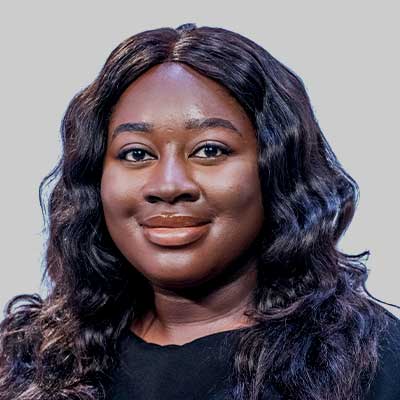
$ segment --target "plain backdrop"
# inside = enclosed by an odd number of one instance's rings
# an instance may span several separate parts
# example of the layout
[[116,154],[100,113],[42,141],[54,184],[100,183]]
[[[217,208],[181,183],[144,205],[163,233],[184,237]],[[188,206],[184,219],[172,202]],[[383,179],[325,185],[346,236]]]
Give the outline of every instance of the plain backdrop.
[[[399,99],[400,79],[399,44],[400,30],[394,1],[338,1],[332,2],[310,1],[246,1],[158,2],[39,1],[3,2],[0,11],[0,50],[1,153],[0,162],[1,191],[0,222],[1,255],[0,310],[12,296],[22,293],[45,293],[45,288],[40,286],[44,245],[42,231],[43,225],[38,196],[39,183],[55,164],[60,154],[59,128],[61,119],[72,96],[94,79],[111,51],[119,42],[140,31],[166,26],[174,27],[187,22],[194,22],[198,25],[218,26],[238,32],[257,42],[296,73],[304,82],[320,125],[339,160],[360,186],[361,196],[356,214],[350,227],[339,245],[342,250],[354,254],[367,250],[371,252],[367,265],[371,272],[366,286],[372,295],[388,303],[400,304],[398,260],[399,187]],[[400,316],[399,310],[385,305],[393,313]]]

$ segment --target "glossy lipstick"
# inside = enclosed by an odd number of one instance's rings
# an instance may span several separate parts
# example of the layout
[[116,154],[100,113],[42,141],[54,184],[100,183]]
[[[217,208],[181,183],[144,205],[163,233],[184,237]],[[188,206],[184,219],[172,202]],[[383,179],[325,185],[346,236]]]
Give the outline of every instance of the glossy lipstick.
[[209,231],[211,219],[186,215],[168,214],[161,214],[145,219],[142,225],[145,237],[152,243],[163,246],[179,246],[191,243],[199,239]]

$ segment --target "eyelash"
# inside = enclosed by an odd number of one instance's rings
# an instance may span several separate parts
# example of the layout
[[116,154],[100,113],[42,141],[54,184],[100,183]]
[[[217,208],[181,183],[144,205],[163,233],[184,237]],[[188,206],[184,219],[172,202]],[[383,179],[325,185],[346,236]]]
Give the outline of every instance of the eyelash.
[[[209,157],[200,157],[198,158],[207,159],[216,159],[220,157],[222,157],[222,155],[228,155],[232,153],[232,150],[216,144],[210,143],[206,143],[206,144],[197,149],[195,152],[196,153],[201,150],[205,148],[216,148],[222,152],[223,153],[219,156]],[[134,148],[125,149],[118,154],[118,158],[129,162],[138,163],[148,161],[150,160],[145,160],[134,161],[130,160],[126,160],[126,155],[136,150],[139,150],[145,153],[150,154],[147,150],[138,147],[134,147]]]

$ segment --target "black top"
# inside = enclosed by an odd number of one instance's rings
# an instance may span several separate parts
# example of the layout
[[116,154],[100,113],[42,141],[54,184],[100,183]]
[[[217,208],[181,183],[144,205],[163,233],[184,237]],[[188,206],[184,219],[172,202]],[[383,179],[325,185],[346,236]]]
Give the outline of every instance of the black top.
[[[113,372],[113,383],[107,393],[107,400],[226,400],[230,384],[228,380],[229,372],[228,366],[233,362],[233,354],[234,345],[238,337],[237,333],[252,327],[243,328],[211,334],[181,345],[160,345],[146,342],[131,331],[127,331],[121,342],[121,365]],[[379,353],[380,357],[377,373],[369,391],[365,396],[365,400],[400,400],[400,321],[394,315],[389,330],[389,334],[381,341]],[[274,395],[268,394],[268,400],[284,400],[276,391]]]

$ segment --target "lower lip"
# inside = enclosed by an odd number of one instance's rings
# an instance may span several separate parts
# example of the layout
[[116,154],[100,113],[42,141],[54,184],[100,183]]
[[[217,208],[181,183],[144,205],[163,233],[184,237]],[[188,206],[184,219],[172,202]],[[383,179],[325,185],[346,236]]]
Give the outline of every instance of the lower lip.
[[151,242],[158,245],[165,246],[179,246],[191,243],[199,239],[208,232],[211,224],[208,223],[203,225],[189,227],[171,228],[160,227],[154,228],[143,226],[144,236]]

